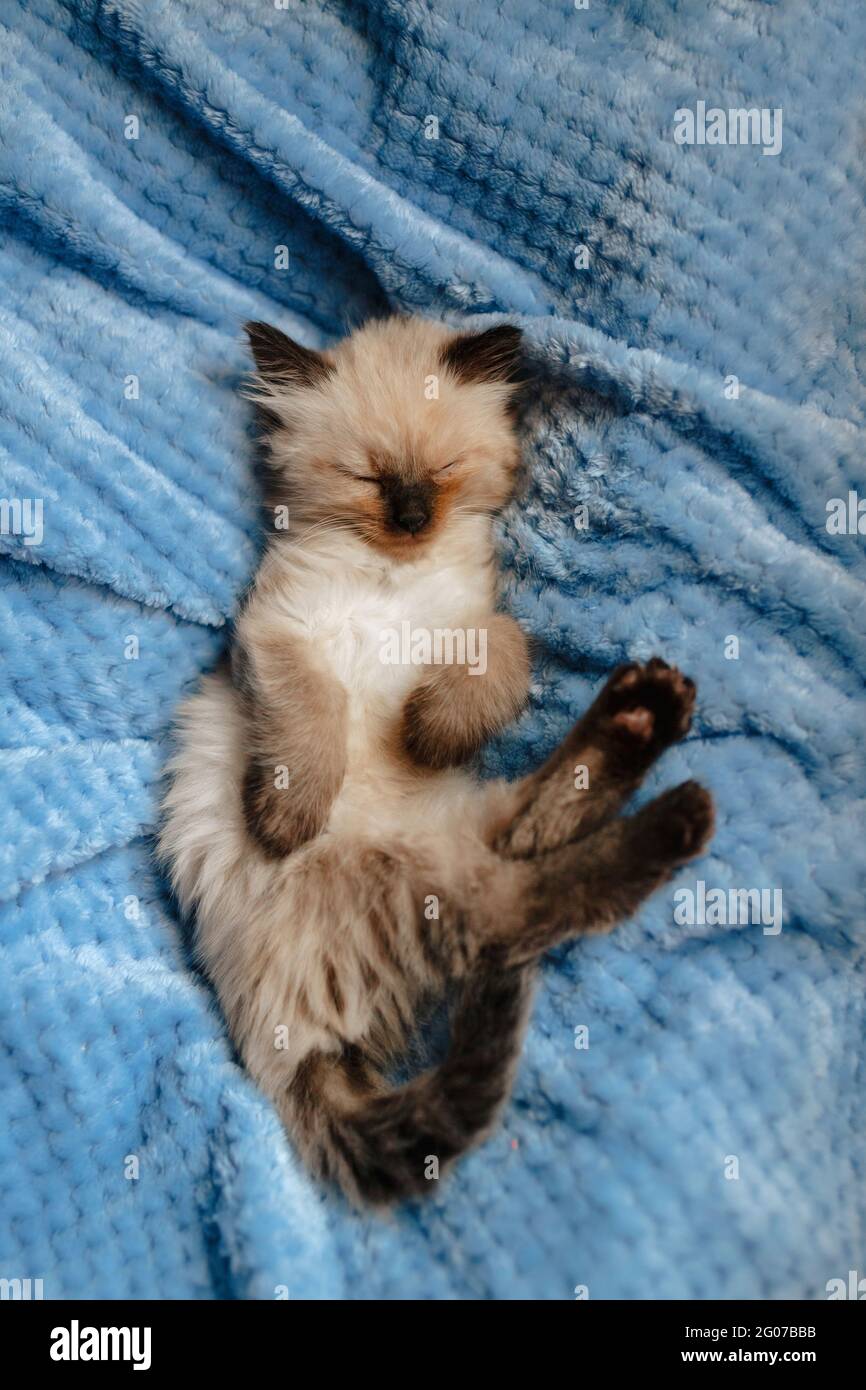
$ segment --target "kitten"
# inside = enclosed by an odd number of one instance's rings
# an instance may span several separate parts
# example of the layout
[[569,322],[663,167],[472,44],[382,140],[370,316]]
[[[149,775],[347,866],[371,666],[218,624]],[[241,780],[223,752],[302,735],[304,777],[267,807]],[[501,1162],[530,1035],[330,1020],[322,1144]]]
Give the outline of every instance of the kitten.
[[[696,687],[660,659],[618,667],[584,718],[538,771],[515,783],[482,783],[463,766],[486,739],[513,720],[526,702],[530,670],[526,639],[512,618],[498,611],[491,519],[512,494],[519,456],[513,416],[521,333],[510,325],[462,335],[418,318],[368,324],[328,352],[311,352],[264,323],[247,325],[257,371],[252,392],[268,423],[270,504],[289,508],[290,527],[272,532],[257,578],[236,622],[231,673],[210,675],[182,710],[160,845],[183,908],[195,913],[197,946],[246,1066],[274,1103],[311,1170],[359,1203],[381,1204],[430,1190],[429,1177],[487,1133],[512,1086],[539,956],[570,937],[608,930],[707,844],[714,820],[710,795],[688,781],[626,818],[616,814],[657,756],[689,728]],[[449,1053],[442,1065],[394,1088],[385,1079],[425,1008],[449,990],[455,993]],[[438,664],[419,633],[484,633],[487,662]],[[386,637],[409,630],[427,662],[385,660]],[[589,790],[575,790],[575,765],[588,768]]]

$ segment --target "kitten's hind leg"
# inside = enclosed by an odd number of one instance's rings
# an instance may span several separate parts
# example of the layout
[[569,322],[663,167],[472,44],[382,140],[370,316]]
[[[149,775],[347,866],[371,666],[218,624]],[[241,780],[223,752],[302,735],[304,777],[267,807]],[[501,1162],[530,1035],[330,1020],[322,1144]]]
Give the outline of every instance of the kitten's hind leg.
[[610,819],[638,785],[661,752],[688,732],[695,698],[695,683],[658,657],[643,665],[631,663],[616,669],[591,707],[540,769],[508,789],[496,813],[491,842],[495,851],[509,858],[526,858],[586,836]]
[[535,958],[570,937],[607,931],[630,914],[681,865],[701,854],[714,829],[714,809],[709,792],[691,780],[659,796],[633,816],[612,820],[585,838],[520,863],[524,908],[520,924],[508,923],[497,941],[503,965],[518,965]]

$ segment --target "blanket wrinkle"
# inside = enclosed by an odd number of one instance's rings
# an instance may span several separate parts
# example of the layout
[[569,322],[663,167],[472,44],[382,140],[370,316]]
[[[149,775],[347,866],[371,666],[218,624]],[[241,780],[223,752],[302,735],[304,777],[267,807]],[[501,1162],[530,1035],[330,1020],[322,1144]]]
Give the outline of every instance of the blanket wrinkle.
[[[816,1298],[864,1259],[862,1083],[866,954],[865,538],[856,531],[856,499],[866,497],[862,77],[866,11],[837,0],[769,5],[658,0],[576,9],[544,0],[299,0],[282,11],[260,0],[9,0],[0,14],[0,495],[43,505],[39,540],[6,509],[0,534],[0,1088],[0,1276],[44,1279],[46,1297],[245,1298],[569,1298],[585,1283],[592,1298]],[[383,1221],[356,1215],[309,1180],[269,1105],[240,1068],[152,852],[175,706],[216,663],[259,551],[253,419],[238,390],[248,366],[241,324],[263,318],[315,348],[387,309],[430,314],[467,330],[507,320],[523,327],[536,379],[526,411],[526,486],[498,523],[504,601],[535,643],[530,708],[481,758],[485,775],[517,776],[549,753],[616,663],[660,653],[697,677],[700,699],[692,735],[656,768],[635,804],[690,776],[711,786],[719,808],[711,849],[615,933],[548,958],[513,1099],[496,1134],[431,1196]],[[782,148],[676,144],[674,112],[697,105],[783,110]],[[729,914],[730,890],[783,893],[782,931]],[[828,530],[828,503],[855,496],[854,531]],[[722,889],[725,919],[674,913]]]

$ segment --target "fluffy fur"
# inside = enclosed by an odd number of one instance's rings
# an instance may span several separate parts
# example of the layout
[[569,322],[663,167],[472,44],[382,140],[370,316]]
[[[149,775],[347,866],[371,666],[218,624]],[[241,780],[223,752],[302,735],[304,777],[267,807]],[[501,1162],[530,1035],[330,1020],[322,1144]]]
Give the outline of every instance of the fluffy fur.
[[[688,782],[627,819],[615,814],[656,756],[689,728],[695,686],[660,660],[618,669],[591,710],[542,769],[516,785],[480,783],[463,765],[486,738],[513,718],[525,701],[529,671],[525,640],[511,619],[497,612],[491,517],[512,493],[519,453],[511,412],[519,365],[519,333],[507,326],[465,336],[421,320],[391,320],[370,325],[324,355],[302,348],[265,324],[248,326],[258,370],[252,392],[269,425],[269,503],[290,527],[275,531],[236,629],[232,672],[210,677],[183,709],[160,846],[183,906],[196,915],[198,948],[248,1069],[272,1098],[310,1166],[356,1200],[378,1203],[429,1190],[429,1178],[488,1130],[509,1089],[527,1016],[535,961],[551,946],[574,935],[608,929],[705,844],[713,825],[709,794]],[[484,630],[488,645],[487,667],[383,662],[383,634],[406,623],[414,630]],[[427,1005],[456,988],[450,1053],[442,1066],[394,1089],[384,1080]],[[575,788],[574,765],[589,768],[589,789]]]

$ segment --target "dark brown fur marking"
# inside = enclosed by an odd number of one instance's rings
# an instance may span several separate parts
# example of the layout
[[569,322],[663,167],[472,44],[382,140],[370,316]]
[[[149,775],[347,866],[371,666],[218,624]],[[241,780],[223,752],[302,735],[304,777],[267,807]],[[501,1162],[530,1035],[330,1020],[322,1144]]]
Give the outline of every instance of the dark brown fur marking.
[[[452,1022],[450,1051],[444,1065],[415,1079],[399,1090],[384,1090],[380,1078],[362,1068],[357,1057],[334,1064],[319,1058],[307,1059],[302,1086],[291,1089],[296,1118],[302,1127],[302,1140],[318,1150],[323,1131],[327,1135],[326,1154],[319,1153],[319,1170],[338,1174],[341,1185],[359,1201],[382,1204],[430,1191],[425,1169],[431,1157],[438,1159],[441,1170],[488,1131],[510,1091],[528,1017],[535,971],[533,967],[501,967],[492,963],[472,974],[462,989]],[[316,1113],[314,1097],[327,1108],[324,1126]]]
[[481,382],[516,382],[519,378],[520,351],[522,334],[519,329],[511,325],[498,325],[482,333],[460,335],[447,344],[441,355],[442,365],[453,371],[458,379],[466,383]]
[[386,966],[392,976],[399,978],[402,973],[401,963],[393,947],[387,925],[382,914],[375,907],[371,907],[368,914],[368,918],[372,938],[382,964]]
[[325,968],[325,975],[328,992],[331,1002],[338,1017],[343,1015],[345,1007],[345,1001],[340,987],[336,970],[333,961],[328,957]]
[[259,321],[252,321],[244,325],[258,372],[264,378],[288,385],[313,386],[321,384],[335,369],[320,353],[302,346],[273,326]]
[[[516,812],[494,837],[494,848],[509,857],[529,857],[584,836],[613,816],[665,748],[688,732],[695,698],[694,683],[656,657],[645,666],[634,663],[617,668],[590,709],[541,768],[518,784]],[[589,789],[575,790],[574,768],[579,764],[589,770]]]
[[695,782],[686,782],[657,797],[634,816],[611,820],[577,842],[564,845],[526,862],[526,921],[510,940],[503,936],[506,961],[517,964],[532,961],[561,942],[577,935],[604,932],[633,913],[676,869],[701,853],[714,830],[714,811],[710,794]]
[[359,966],[364,986],[370,996],[376,992],[380,985],[380,980],[379,976],[369,961],[362,955],[359,960]]

